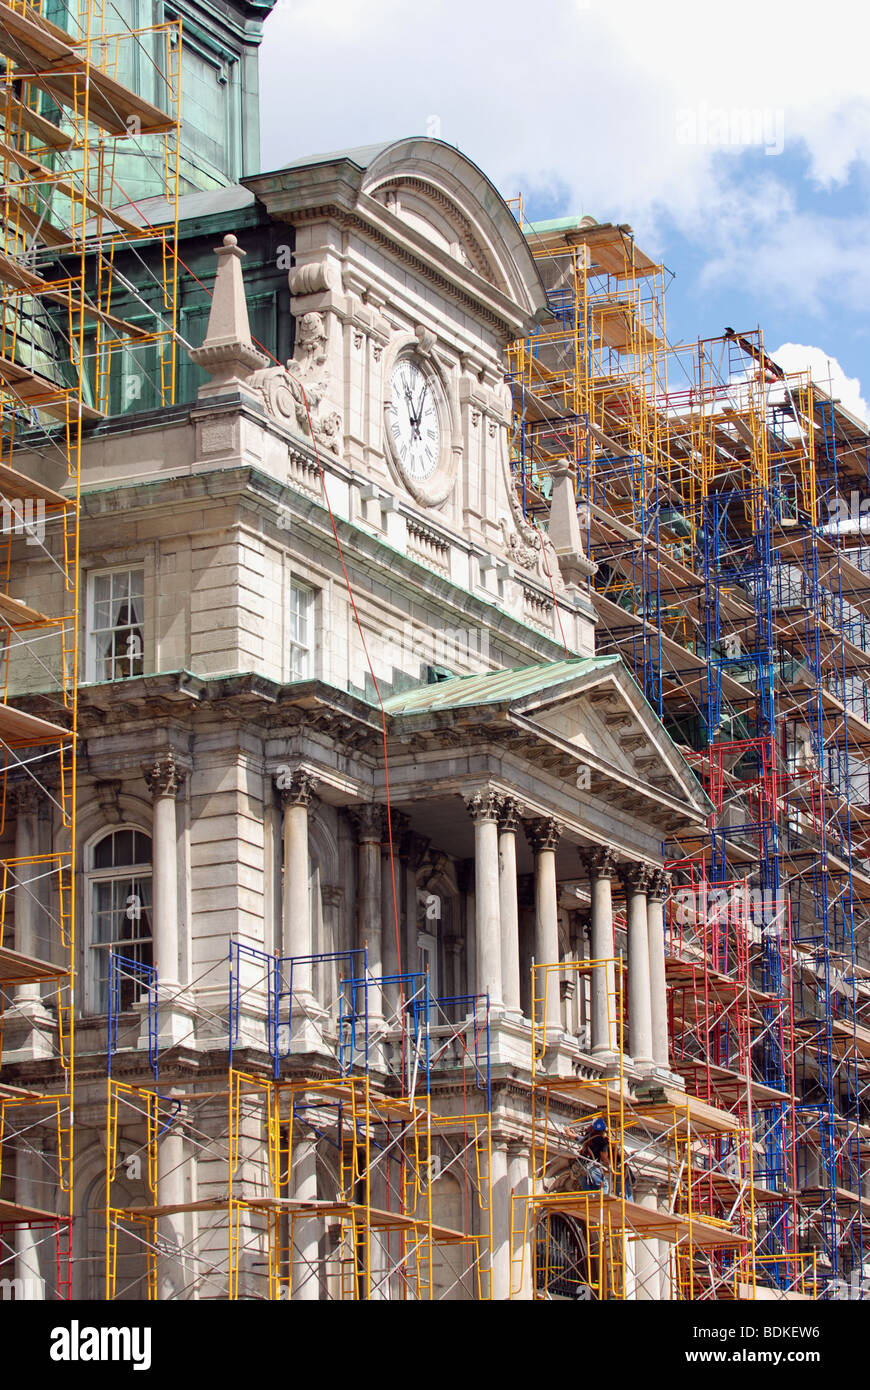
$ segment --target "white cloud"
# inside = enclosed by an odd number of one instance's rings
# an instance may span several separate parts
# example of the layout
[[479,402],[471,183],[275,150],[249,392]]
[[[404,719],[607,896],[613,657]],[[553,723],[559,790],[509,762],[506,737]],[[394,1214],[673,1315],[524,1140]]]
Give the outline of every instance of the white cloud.
[[264,162],[270,168],[300,155],[425,132],[429,116],[439,117],[442,138],[457,145],[486,171],[507,197],[519,191],[557,202],[559,210],[630,222],[651,252],[663,253],[671,222],[698,244],[707,262],[707,283],[722,280],[784,296],[783,302],[821,313],[827,303],[847,304],[856,313],[870,305],[870,234],[863,200],[855,194],[849,210],[835,217],[808,210],[795,191],[795,150],[807,162],[806,195],[837,188],[870,159],[870,106],[866,78],[870,8],[828,0],[821,15],[816,1],[731,0],[727,6],[706,6],[695,0],[537,0],[414,0],[278,0],[262,48]]
[[870,422],[870,407],[864,399],[859,379],[847,376],[838,360],[819,347],[793,343],[785,343],[770,354],[774,361],[786,371],[791,372],[810,370],[814,381],[825,391],[841,402],[844,408],[865,422]]

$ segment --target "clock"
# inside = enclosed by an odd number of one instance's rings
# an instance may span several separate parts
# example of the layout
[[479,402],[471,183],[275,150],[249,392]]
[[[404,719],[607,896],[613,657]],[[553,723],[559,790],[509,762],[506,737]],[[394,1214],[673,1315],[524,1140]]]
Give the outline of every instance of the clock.
[[395,362],[390,377],[390,389],[385,411],[388,442],[398,469],[412,490],[429,482],[442,460],[442,411],[440,387],[434,374],[424,369],[412,357],[402,356]]

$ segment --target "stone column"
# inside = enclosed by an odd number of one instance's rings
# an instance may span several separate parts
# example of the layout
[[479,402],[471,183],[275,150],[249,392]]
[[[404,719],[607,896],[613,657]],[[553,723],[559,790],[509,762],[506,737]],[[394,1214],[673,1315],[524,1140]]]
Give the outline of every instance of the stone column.
[[[560,824],[553,818],[538,818],[525,823],[526,833],[535,855],[535,906],[536,912],[535,965],[558,965],[560,958],[558,932],[558,896],[556,874],[556,850],[561,833]],[[560,979],[558,970],[548,970],[546,974],[546,1019],[548,1028],[561,1029],[561,1008]],[[544,982],[539,974],[535,991],[540,995]]]
[[582,855],[590,876],[591,913],[591,932],[590,947],[592,960],[608,962],[592,970],[591,989],[591,1033],[592,1053],[603,1061],[615,1057],[618,1051],[619,1036],[618,1003],[614,963],[615,951],[611,883],[617,865],[611,848],[603,847]]
[[[337,953],[343,949],[341,926],[344,891],[340,885],[323,884],[321,890],[326,938],[325,947],[329,953]],[[322,1001],[327,1010],[334,1013],[337,1007],[339,976],[346,974],[346,963],[333,960],[324,964],[321,974],[323,993]]]
[[449,963],[448,979],[443,993],[447,995],[458,996],[464,993],[462,986],[462,961],[463,941],[461,936],[457,934],[451,934],[444,937],[445,958]]
[[[39,789],[29,780],[10,788],[7,800],[7,814],[15,817],[14,863],[10,867],[9,875],[13,912],[6,915],[14,920],[14,948],[26,956],[47,959],[53,958],[47,943],[40,940],[39,923],[42,912],[40,876],[46,872],[46,866],[32,862],[39,853]],[[11,1060],[34,1060],[55,1056],[57,1047],[57,1021],[44,1003],[39,982],[31,981],[14,988],[13,998],[4,1015],[4,1054]]]
[[535,873],[529,873],[518,876],[519,928],[520,954],[520,994],[522,1011],[526,1018],[531,1018],[533,1006],[531,996],[531,967],[535,954]]
[[[358,839],[358,891],[357,946],[366,948],[369,976],[379,979],[383,973],[381,903],[381,850],[384,810],[380,804],[366,803],[356,808],[353,813]],[[381,988],[367,990],[370,1028],[373,1019],[382,1019]]]
[[[642,1239],[634,1242],[635,1300],[640,1301],[656,1301],[661,1298],[660,1253],[660,1242],[656,1239]],[[636,1194],[634,1200],[648,1210],[657,1211],[657,1195],[654,1188],[644,1187]]]
[[583,980],[579,968],[584,958],[584,933],[580,913],[575,910],[567,912],[568,934],[568,954],[566,958],[571,967],[563,984],[563,992],[566,1002],[566,1026],[569,1033],[580,1039],[586,1021],[585,1012],[585,995],[581,987]]
[[[393,865],[391,870],[389,838],[386,833],[386,814],[384,818],[384,838],[382,849],[381,873],[383,972],[384,976],[397,975],[404,968],[401,963],[401,911],[402,873],[399,855],[399,844],[409,824],[408,816],[393,810],[390,814],[393,846]],[[385,1007],[392,1023],[400,1022],[394,1016],[399,1007],[399,984],[385,986],[384,993]],[[395,874],[395,902],[393,890],[393,870]]]
[[412,973],[417,972],[419,968],[418,933],[418,906],[417,902],[418,874],[429,846],[429,839],[406,830],[401,837],[400,846],[403,880],[403,901],[405,924],[405,970]]
[[[534,1233],[531,1228],[531,1219],[526,1210],[526,1204],[512,1199],[528,1195],[530,1191],[529,1148],[525,1143],[516,1141],[508,1143],[508,1179],[511,1196],[514,1223],[518,1233],[513,1247],[515,1276],[513,1282],[513,1299],[527,1301],[533,1298]],[[524,1236],[523,1231],[528,1222],[528,1230]]]
[[467,858],[457,863],[457,880],[460,893],[460,908],[462,923],[460,930],[464,932],[465,940],[466,993],[474,995],[477,991],[476,981],[477,941],[475,880],[475,867],[473,858]]
[[[157,1258],[157,1281],[158,1297],[162,1300],[182,1300],[187,1298],[184,1243],[185,1217],[184,1212],[172,1211],[157,1218],[158,1253]],[[162,1207],[178,1207],[188,1202],[185,1178],[186,1162],[182,1120],[180,1115],[173,1118],[168,1129],[157,1142],[157,1204]]]
[[152,915],[154,938],[154,960],[158,973],[158,1039],[162,1047],[172,1045],[189,1033],[189,1021],[173,1006],[181,991],[179,948],[177,829],[176,800],[188,772],[179,766],[173,749],[169,749],[144,770],[144,776],[153,799],[152,861]]
[[[15,1201],[20,1205],[44,1210],[53,1207],[54,1201],[46,1198],[44,1187],[38,1180],[40,1172],[45,1174],[48,1170],[42,1157],[42,1142],[37,1133],[31,1132],[26,1148],[20,1148],[16,1155]],[[23,1299],[42,1302],[46,1298],[45,1284],[41,1270],[40,1245],[46,1234],[46,1230],[17,1226],[15,1230],[15,1277],[23,1281]]]
[[514,798],[502,797],[499,804],[499,885],[501,936],[502,991],[505,1008],[516,1012],[520,1012],[520,971],[518,890],[516,866],[516,833],[519,826],[520,805]]
[[665,952],[664,917],[664,904],[670,891],[671,875],[663,871],[655,871],[649,892],[647,909],[651,1008],[652,1052],[656,1067],[668,1069],[670,1063]]
[[[298,768],[294,770],[283,769],[275,776],[282,809],[283,859],[281,955],[286,958],[310,957],[313,953],[312,926],[310,894],[309,813],[317,780],[306,770]],[[311,964],[293,965],[293,1003],[295,1015],[297,997],[302,1010],[313,1003]],[[284,972],[289,975],[289,965]]]
[[[318,1301],[320,1297],[319,1240],[320,1218],[303,1219],[298,1216],[293,1221],[293,1260],[292,1299],[302,1301]],[[299,1201],[316,1201],[318,1194],[316,1164],[316,1143],[314,1134],[303,1127],[293,1137],[293,1197]]]
[[652,882],[652,870],[645,864],[633,864],[621,871],[627,899],[628,967],[628,1013],[630,1054],[636,1066],[647,1070],[653,1066],[647,906],[647,894]]
[[475,880],[477,975],[475,993],[488,993],[491,1006],[499,1006],[502,1000],[498,838],[498,815],[500,798],[487,787],[466,798],[466,805],[474,823],[475,835]]
[[511,1277],[510,1213],[510,1185],[508,1173],[507,1142],[493,1138],[491,1149],[490,1182],[490,1197],[492,1205],[492,1298],[496,1301],[506,1301],[510,1297]]
[[[32,957],[39,957],[38,928],[39,906],[37,881],[38,867],[31,862],[38,853],[38,832],[37,823],[38,803],[37,788],[29,781],[14,788],[15,838],[14,902],[15,950]],[[16,1007],[27,1011],[32,1007],[41,1012],[41,992],[39,982],[30,982],[17,987],[15,994]]]

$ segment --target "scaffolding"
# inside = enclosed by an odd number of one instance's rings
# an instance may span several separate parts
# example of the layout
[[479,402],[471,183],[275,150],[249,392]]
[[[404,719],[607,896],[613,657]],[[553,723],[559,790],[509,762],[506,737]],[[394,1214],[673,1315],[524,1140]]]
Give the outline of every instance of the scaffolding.
[[[153,1077],[131,1083],[112,1074],[122,990],[116,986],[111,996],[106,1152],[105,1285],[107,1298],[128,1296],[133,1287],[149,1298],[227,1297],[231,1299],[414,1300],[491,1296],[491,1087],[487,997],[430,998],[426,974],[371,976],[364,950],[282,959],[235,939],[230,946],[226,1000],[227,1071],[202,1088],[159,1079],[160,1051],[151,1051]],[[159,1037],[161,988],[153,970],[117,956],[113,961],[113,981],[131,977],[143,991],[143,1029],[133,1045],[137,1053]],[[131,1206],[117,1199],[130,1158],[145,1175],[144,1200]],[[444,1181],[464,1186],[465,1199],[450,1225],[438,1215]],[[438,1114],[432,1103],[433,1075],[463,1098]],[[329,1006],[315,1005],[310,985],[315,977],[332,980]],[[191,1195],[189,1158],[197,1155],[197,1195]]]
[[[0,722],[0,835],[4,840],[0,894],[0,984],[2,1009],[3,1078],[0,1091],[0,1271],[17,1297],[71,1297],[71,1232],[75,1186],[73,1112],[76,931],[75,918],[77,684],[79,677],[79,503],[84,435],[106,415],[113,358],[145,343],[158,365],[166,403],[174,390],[178,126],[177,23],[113,33],[98,0],[69,15],[69,32],[46,18],[39,3],[0,3],[0,160],[2,164],[2,245],[0,249],[0,482],[3,556],[0,613],[4,631]],[[158,242],[163,265],[156,322],[131,324],[113,314],[115,249]],[[123,183],[138,159],[146,163],[170,211],[160,227],[151,227]],[[159,75],[160,105],[145,101],[125,83],[133,50],[146,53]],[[19,592],[24,563],[36,580],[30,593]],[[26,1085],[18,1085],[20,1064],[34,1064]]]
[[518,494],[529,517],[545,526],[552,474],[570,464],[589,557],[598,567],[588,586],[598,620],[597,649],[620,653],[707,791],[715,809],[707,835],[661,846],[675,873],[675,889],[693,894],[693,924],[670,923],[671,1061],[690,1093],[733,1114],[741,1138],[711,1147],[731,1150],[729,1181],[704,1179],[697,1208],[711,1215],[727,1211],[750,1241],[751,1257],[717,1256],[712,1286],[721,1288],[729,1266],[742,1297],[773,1296],[805,1287],[810,1263],[819,1297],[858,1297],[864,1289],[868,973],[866,954],[870,721],[869,569],[859,501],[867,495],[870,434],[806,373],[786,373],[767,355],[760,331],[733,332],[675,349],[665,338],[666,272],[639,251],[628,228],[582,220],[524,225],[521,202],[517,213],[547,289],[550,317],[512,351],[509,376],[515,401],[513,464]]
[[[512,1297],[531,1296],[538,1300],[698,1299],[733,1281],[733,1268],[743,1260],[752,1242],[732,1213],[723,1218],[700,1202],[705,1184],[717,1180],[722,1169],[717,1151],[740,1142],[740,1126],[735,1116],[676,1088],[651,1081],[632,1087],[624,1071],[625,967],[621,958],[532,965],[533,1017],[531,1071],[531,1192],[513,1194],[511,1227]],[[547,1026],[547,983],[567,976],[582,994],[596,987],[607,999],[608,1033],[617,1043],[614,1059],[605,1075],[561,1073],[549,1061],[555,1035]],[[727,1254],[721,1275],[713,1272]]]

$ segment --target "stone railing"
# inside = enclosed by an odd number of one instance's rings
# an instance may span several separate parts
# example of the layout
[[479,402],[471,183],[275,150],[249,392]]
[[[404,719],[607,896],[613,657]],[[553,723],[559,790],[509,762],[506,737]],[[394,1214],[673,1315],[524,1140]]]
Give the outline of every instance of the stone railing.
[[408,554],[440,573],[449,576],[450,572],[450,545],[435,532],[410,517],[407,521],[407,534]]

